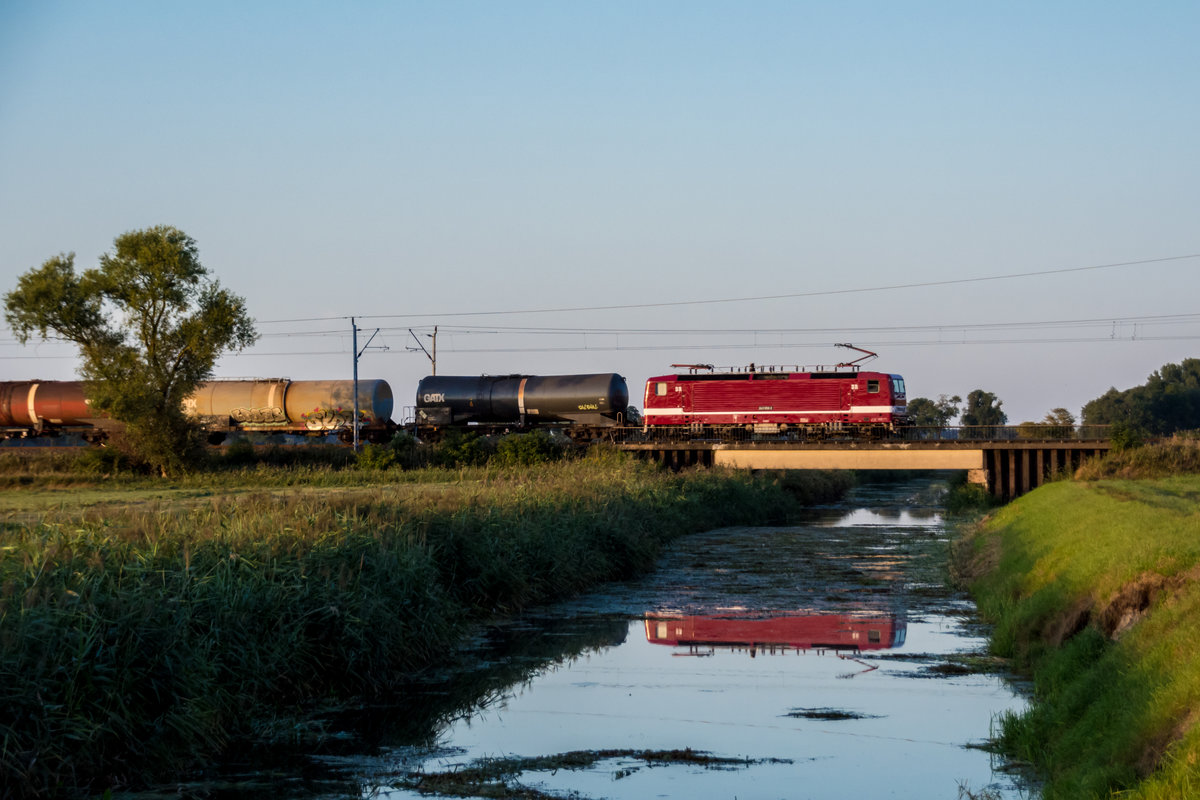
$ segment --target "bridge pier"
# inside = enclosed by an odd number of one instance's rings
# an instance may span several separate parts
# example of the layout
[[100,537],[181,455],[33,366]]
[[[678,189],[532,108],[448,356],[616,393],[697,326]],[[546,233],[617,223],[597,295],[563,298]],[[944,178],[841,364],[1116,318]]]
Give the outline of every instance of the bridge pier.
[[1060,473],[1074,471],[1086,460],[1102,454],[1109,449],[1108,443],[1098,442],[1014,442],[992,443],[984,446],[986,482],[987,489],[995,497],[1002,500],[1010,500],[1040,486]]

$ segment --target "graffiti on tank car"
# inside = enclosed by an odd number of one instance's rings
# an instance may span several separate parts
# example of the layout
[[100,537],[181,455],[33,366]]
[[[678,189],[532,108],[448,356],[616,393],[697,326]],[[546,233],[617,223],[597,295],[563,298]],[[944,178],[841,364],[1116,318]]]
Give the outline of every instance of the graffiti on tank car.
[[229,415],[231,419],[238,423],[263,424],[284,424],[288,422],[284,409],[277,406],[272,407],[246,408],[242,407],[231,409]]

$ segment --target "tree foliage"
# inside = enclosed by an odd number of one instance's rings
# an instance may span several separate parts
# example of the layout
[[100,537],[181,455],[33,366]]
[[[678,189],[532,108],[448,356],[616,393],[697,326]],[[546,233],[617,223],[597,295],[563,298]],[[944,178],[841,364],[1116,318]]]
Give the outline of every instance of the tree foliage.
[[20,342],[56,335],[79,346],[85,390],[92,407],[125,424],[128,442],[146,463],[165,475],[186,469],[199,441],[195,428],[183,412],[182,401],[210,376],[219,355],[251,345],[257,337],[241,298],[223,289],[201,264],[196,243],[181,231],[167,225],[125,233],[115,239],[113,252],[101,256],[99,267],[76,274],[73,253],[57,255],[19,278],[17,288],[5,296],[5,317]]
[[995,394],[977,388],[968,394],[965,408],[962,414],[962,425],[967,426],[993,426],[1004,425],[1007,421],[1007,415],[1001,410],[1002,403]]
[[936,402],[922,397],[914,398],[907,403],[907,414],[910,421],[915,425],[923,427],[944,427],[950,424],[959,414],[959,407],[963,399],[957,395],[950,396],[942,394]]
[[1039,439],[1062,439],[1073,436],[1076,418],[1068,409],[1057,407],[1048,412],[1041,422],[1036,423],[1031,421],[1022,422],[1018,427],[1018,433],[1022,438]]
[[1083,409],[1084,424],[1121,426],[1122,430],[1142,431],[1149,434],[1167,435],[1177,431],[1200,428],[1200,359],[1189,358],[1178,364],[1169,363],[1152,373],[1145,384],[1122,391],[1111,388],[1103,395],[1085,405]]

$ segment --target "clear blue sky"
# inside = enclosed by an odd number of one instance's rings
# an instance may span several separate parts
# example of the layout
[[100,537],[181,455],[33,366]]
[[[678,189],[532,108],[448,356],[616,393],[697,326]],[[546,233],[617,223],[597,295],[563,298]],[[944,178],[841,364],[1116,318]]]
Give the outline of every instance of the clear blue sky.
[[[1143,382],[1152,369],[1200,354],[1200,257],[1000,280],[952,281],[1200,255],[1200,3],[406,2],[308,3],[0,2],[0,291],[53,254],[73,250],[80,268],[92,266],[119,233],[156,224],[174,224],[197,240],[204,264],[247,302],[265,337],[252,351],[220,361],[218,376],[349,377],[351,314],[383,330],[361,363],[362,376],[386,378],[404,406],[429,367],[406,328],[439,325],[440,374],[621,372],[639,406],[642,382],[675,362],[832,364],[846,355],[831,344],[846,340],[881,352],[872,367],[905,375],[911,396],[993,390],[1014,423]],[[0,329],[0,370],[6,379],[71,378],[77,364],[60,343],[20,348]],[[471,316],[467,312],[613,307],[599,310]],[[671,306],[659,304],[766,296],[776,299]],[[557,332],[517,335],[506,328],[558,328]],[[1097,319],[1079,327],[1040,323]]]

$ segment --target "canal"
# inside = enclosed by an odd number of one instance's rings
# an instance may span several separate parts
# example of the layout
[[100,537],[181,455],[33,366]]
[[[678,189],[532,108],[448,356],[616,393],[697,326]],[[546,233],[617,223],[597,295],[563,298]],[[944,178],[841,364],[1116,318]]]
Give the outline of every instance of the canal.
[[814,509],[803,524],[789,527],[721,529],[675,541],[652,574],[482,629],[453,667],[407,688],[404,707],[372,709],[326,723],[331,734],[319,755],[267,765],[258,756],[216,781],[172,787],[176,795],[231,799],[251,796],[418,798],[438,791],[461,796],[556,798],[1025,798],[1036,794],[984,747],[996,714],[1022,708],[1025,702],[986,652],[985,634],[967,597],[947,586],[946,561],[950,532],[938,509],[943,488],[935,479],[861,486],[835,506]]

